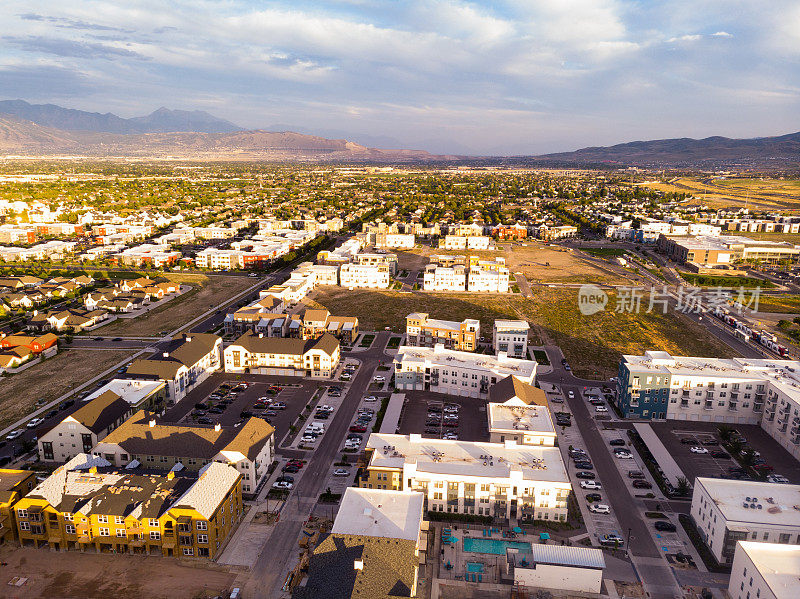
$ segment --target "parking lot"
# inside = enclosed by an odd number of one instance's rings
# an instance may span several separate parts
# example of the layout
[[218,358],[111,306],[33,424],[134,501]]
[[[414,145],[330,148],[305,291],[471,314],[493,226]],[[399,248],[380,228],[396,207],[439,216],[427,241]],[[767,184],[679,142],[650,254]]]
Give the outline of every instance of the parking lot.
[[[715,458],[711,455],[713,451],[724,451],[719,445],[702,445],[712,440],[721,441],[717,432],[719,423],[709,423],[678,421],[650,423],[653,429],[690,481],[698,476],[709,477],[719,477],[723,474],[727,475],[729,467],[739,466],[736,460]],[[756,425],[738,425],[730,425],[746,438],[748,446],[759,452],[766,463],[774,467],[776,473],[785,476],[792,484],[800,484],[800,464],[760,427]],[[704,446],[709,450],[709,454],[695,454],[689,449],[693,446]],[[692,439],[693,443],[682,443],[680,439]]]
[[[400,434],[421,433],[426,438],[440,438],[456,435],[459,440],[476,441],[488,441],[488,427],[485,403],[477,399],[420,391],[406,391],[406,400],[400,420],[399,427]],[[446,410],[447,406],[453,406]]]

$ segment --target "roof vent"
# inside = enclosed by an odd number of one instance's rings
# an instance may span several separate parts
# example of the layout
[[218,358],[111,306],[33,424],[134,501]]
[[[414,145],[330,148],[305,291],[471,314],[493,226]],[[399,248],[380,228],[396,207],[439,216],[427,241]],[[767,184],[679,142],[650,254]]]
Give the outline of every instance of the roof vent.
[[155,419],[151,419],[148,424],[150,428],[155,427],[156,423]]
[[221,425],[220,423],[216,423],[214,427],[214,430],[218,432],[221,430]]
[[186,336],[185,338],[186,342],[190,342],[192,341],[192,337],[190,336]]
[[168,353],[170,352],[163,352],[162,356],[165,358],[168,358],[170,354]]
[[357,570],[363,570],[364,564],[362,560],[355,560],[354,563],[354,569]]

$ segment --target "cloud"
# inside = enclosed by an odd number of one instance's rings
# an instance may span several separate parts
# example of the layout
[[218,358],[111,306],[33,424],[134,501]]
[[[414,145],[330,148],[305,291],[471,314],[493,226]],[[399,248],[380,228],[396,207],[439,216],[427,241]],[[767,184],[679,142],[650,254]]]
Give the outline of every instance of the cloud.
[[677,37],[672,37],[667,40],[668,43],[683,42],[688,42],[700,40],[702,36],[698,34],[687,34]]
[[56,56],[89,59],[103,59],[110,60],[116,57],[128,57],[142,59],[143,57],[137,53],[130,50],[105,44],[75,41],[59,38],[51,38],[43,36],[29,36],[23,37],[5,36],[1,39],[7,43],[28,52],[32,52],[56,55]]
[[29,21],[34,21],[50,23],[59,28],[101,31],[110,31],[129,32],[130,30],[119,27],[98,24],[67,18],[60,17],[60,18],[46,16],[33,13],[24,13],[18,15],[21,19]]
[[716,37],[720,37],[729,38],[734,36],[730,33],[725,31],[718,31],[710,35]]
[[81,73],[73,70],[52,65],[9,65],[0,67],[0,87],[5,97],[15,97],[47,101],[60,98],[70,98],[83,97],[96,91],[95,87],[88,77]]

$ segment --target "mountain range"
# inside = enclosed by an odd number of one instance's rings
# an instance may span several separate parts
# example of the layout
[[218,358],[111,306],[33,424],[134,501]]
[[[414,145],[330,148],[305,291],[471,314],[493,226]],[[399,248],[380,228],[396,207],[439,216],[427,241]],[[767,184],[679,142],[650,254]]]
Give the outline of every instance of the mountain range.
[[[438,155],[421,150],[377,149],[366,144],[398,147],[399,143],[391,137],[359,136],[360,144],[340,130],[319,131],[322,135],[312,135],[307,128],[279,125],[271,127],[282,131],[248,130],[203,111],[171,110],[163,107],[144,117],[123,118],[111,113],[86,112],[50,104],[31,104],[22,100],[0,100],[0,154],[48,156],[65,154],[85,156],[172,158],[198,160],[267,160],[321,162],[401,162],[494,163],[510,165],[608,167],[632,166],[662,168],[706,168],[732,166],[781,169],[800,167],[800,133],[749,139],[733,139],[719,136],[702,139],[683,138],[628,142],[607,147],[588,147],[574,151],[534,156],[503,157]],[[323,135],[342,137],[333,139]]]

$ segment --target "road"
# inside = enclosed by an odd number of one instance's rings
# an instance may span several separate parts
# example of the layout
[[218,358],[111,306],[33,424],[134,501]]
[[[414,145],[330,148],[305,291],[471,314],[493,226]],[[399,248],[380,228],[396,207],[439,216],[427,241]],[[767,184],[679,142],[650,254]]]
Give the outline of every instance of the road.
[[370,350],[363,352],[344,353],[343,357],[351,356],[363,361],[330,425],[308,463],[302,476],[281,511],[279,521],[274,527],[268,541],[255,561],[249,581],[244,586],[244,597],[272,598],[280,595],[281,588],[290,568],[294,565],[291,561],[297,553],[297,544],[302,528],[312,511],[327,481],[327,475],[335,459],[339,456],[343,441],[359,403],[370,385],[375,370],[381,360],[387,360],[384,351],[390,336],[389,332],[379,332]]
[[[577,378],[561,366],[562,355],[558,348],[548,347],[547,352],[553,368],[553,372],[536,377],[541,381],[559,385],[564,392],[573,415],[573,422],[577,425],[603,487],[603,492],[612,506],[621,528],[620,534],[628,540],[628,551],[641,579],[652,599],[673,599],[678,588],[671,569],[652,539],[649,528],[640,516],[640,511],[617,467],[605,441],[598,430],[597,424],[581,395],[585,386],[597,386],[599,382]],[[574,398],[567,397],[569,390],[574,392]]]

